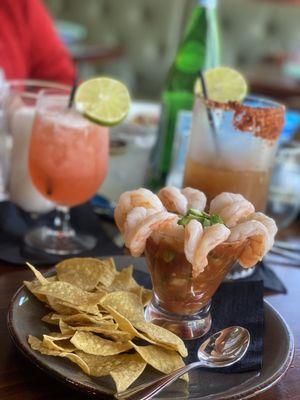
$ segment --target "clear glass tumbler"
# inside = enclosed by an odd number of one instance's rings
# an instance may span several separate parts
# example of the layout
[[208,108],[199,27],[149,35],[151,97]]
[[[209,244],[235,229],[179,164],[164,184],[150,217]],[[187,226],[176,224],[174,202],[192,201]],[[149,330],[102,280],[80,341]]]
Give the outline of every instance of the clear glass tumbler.
[[193,277],[192,266],[186,259],[182,241],[176,241],[173,236],[156,233],[155,238],[150,237],[147,241],[145,253],[153,285],[153,297],[146,309],[145,315],[147,320],[171,330],[183,339],[192,339],[202,336],[209,331],[211,324],[211,318],[210,311],[211,299],[225,276],[239,256],[244,247],[244,243],[239,242],[231,243],[223,243],[210,252],[208,256],[208,265],[197,277]]
[[37,228],[29,232],[25,238],[25,242],[32,247],[54,254],[75,254],[93,248],[96,244],[96,238],[90,235],[77,233],[70,226],[69,208],[87,201],[94,195],[105,178],[108,170],[109,136],[108,128],[93,123],[85,118],[74,109],[68,107],[69,97],[69,91],[48,89],[40,92],[37,104],[37,109],[32,130],[29,149],[29,170],[33,184],[42,195],[56,204],[57,212],[53,226]]
[[32,183],[28,168],[28,156],[31,133],[35,115],[39,91],[47,89],[60,89],[69,90],[69,86],[47,81],[35,80],[9,80],[5,86],[6,90],[4,104],[4,111],[6,118],[6,122],[7,130],[11,144],[10,165],[8,179],[8,187],[10,200],[26,211],[30,212],[41,213],[49,211],[55,207],[53,203],[48,200],[40,194]]
[[198,96],[195,102],[189,147],[186,162],[184,181],[184,187],[189,186],[205,191],[209,201],[218,194],[225,191],[229,192],[240,193],[255,205],[256,211],[264,211],[266,206],[269,186],[274,159],[277,147],[277,140],[283,128],[285,111],[284,106],[269,100],[255,97],[247,97],[243,104],[237,103],[225,103],[207,102],[202,98]]
[[279,229],[287,228],[298,216],[300,209],[300,142],[292,141],[280,148],[277,154],[271,182],[267,210],[268,215],[274,218]]

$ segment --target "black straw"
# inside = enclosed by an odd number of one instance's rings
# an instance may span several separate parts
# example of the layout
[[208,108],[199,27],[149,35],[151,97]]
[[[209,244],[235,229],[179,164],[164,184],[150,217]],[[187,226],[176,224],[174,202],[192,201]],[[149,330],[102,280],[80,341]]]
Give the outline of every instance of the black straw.
[[68,108],[72,108],[73,103],[75,94],[77,87],[77,80],[78,82],[77,78],[75,78],[73,84],[72,89],[70,93],[68,105]]
[[[205,100],[207,101],[209,100],[204,75],[202,70],[200,70],[199,73],[199,75],[201,83],[203,95]],[[211,111],[209,105],[206,104],[207,113],[209,122],[213,131],[213,133],[216,137],[216,127],[215,125],[213,116]]]
[[202,88],[203,96],[206,102],[205,104],[209,123],[212,130],[212,134],[216,153],[218,153],[220,157],[221,154],[220,147],[218,143],[217,132],[216,126],[215,123],[212,112],[209,105],[207,103],[208,99],[209,101],[206,84],[203,72],[201,69],[199,72],[199,76]]

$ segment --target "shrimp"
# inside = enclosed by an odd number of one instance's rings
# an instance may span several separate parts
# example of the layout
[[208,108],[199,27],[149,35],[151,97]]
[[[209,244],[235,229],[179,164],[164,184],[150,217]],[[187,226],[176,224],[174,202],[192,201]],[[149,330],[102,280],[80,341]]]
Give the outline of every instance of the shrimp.
[[250,221],[253,220],[261,222],[267,229],[268,233],[267,253],[270,249],[271,249],[274,243],[276,232],[277,234],[278,229],[276,224],[274,220],[271,218],[260,212],[257,212],[252,214],[246,219]]
[[268,249],[268,245],[269,235],[268,231],[264,224],[258,221],[254,220],[248,220],[250,221],[245,221],[237,225],[231,229],[231,233],[228,239],[228,242],[242,241],[240,242],[246,241],[245,247],[239,257],[239,261],[241,265],[245,268],[249,268],[253,267],[256,263],[262,260],[263,256],[267,253]]
[[142,221],[149,215],[150,215],[156,212],[155,210],[151,209],[147,209],[144,207],[136,207],[134,208],[128,212],[124,226],[124,230],[128,233],[129,231],[133,229]]
[[188,261],[189,261],[192,265],[194,261],[194,257],[196,250],[197,246],[203,233],[203,229],[202,224],[198,221],[193,219],[185,226],[184,231],[184,249],[185,255]]
[[174,251],[183,252],[184,248],[184,242],[185,228],[182,226],[177,224],[178,219],[178,215],[176,219],[172,220],[162,225],[156,230],[152,233],[150,237],[158,246],[162,239],[164,243],[169,245],[171,249],[174,249]]
[[[186,257],[188,253],[188,260],[192,263],[193,269],[193,276],[196,277],[204,270],[208,263],[207,257],[210,251],[222,243],[228,238],[230,234],[230,230],[226,226],[222,224],[216,224],[209,227],[203,229],[203,232],[201,232],[201,228],[197,225],[193,223],[193,225],[189,227],[186,238],[187,240],[185,249],[187,252]],[[194,234],[197,240],[192,237]],[[191,220],[187,226],[191,224]],[[193,250],[193,254],[189,252]]]
[[124,192],[120,197],[114,212],[115,221],[120,231],[124,233],[124,226],[128,212],[135,207],[143,207],[147,209],[153,209],[158,212],[159,211],[163,211],[164,207],[158,197],[149,190],[142,188],[136,190]]
[[[165,224],[169,223],[178,219],[178,215],[163,211],[147,214],[147,211],[141,210],[142,207],[137,207],[132,210],[128,215],[125,225],[125,229],[124,238],[126,247],[130,250],[132,256],[137,257],[141,255],[144,252],[147,240],[151,235],[154,231],[160,228]],[[133,226],[130,225],[130,221],[134,221]]]
[[186,214],[187,211],[188,201],[184,195],[182,194],[178,188],[170,186],[168,186],[161,189],[158,193],[158,197],[169,212],[177,213],[182,215]]
[[217,196],[211,201],[210,206],[210,214],[218,214],[229,228],[233,227],[243,218],[247,218],[250,214],[254,213],[255,209],[253,205],[241,195],[227,192],[223,192]]
[[207,199],[204,193],[199,190],[188,187],[185,188],[181,190],[181,192],[186,198],[188,202],[187,208],[193,208],[198,210],[202,212],[205,208]]

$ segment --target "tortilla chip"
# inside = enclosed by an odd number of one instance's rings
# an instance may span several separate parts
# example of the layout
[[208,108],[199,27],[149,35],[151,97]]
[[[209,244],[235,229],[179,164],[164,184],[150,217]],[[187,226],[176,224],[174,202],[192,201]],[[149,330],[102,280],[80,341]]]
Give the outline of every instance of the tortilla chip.
[[[47,301],[47,296],[40,294],[36,293],[35,290],[36,289],[41,286],[40,282],[36,279],[32,281],[23,281],[23,283],[30,292],[41,301],[45,303],[49,303]],[[53,282],[57,280],[57,279],[56,275],[55,275],[48,278],[46,278],[48,282]]]
[[60,352],[55,350],[44,347],[42,341],[35,337],[31,335],[29,335],[28,338],[28,342],[31,348],[38,351],[42,354],[49,355],[59,355]]
[[142,374],[146,366],[146,362],[137,354],[130,354],[110,356],[100,356],[90,355],[80,351],[75,353],[89,366],[90,370],[92,376],[98,377],[110,375],[115,382],[118,393],[125,390]]
[[142,302],[144,307],[147,306],[150,302],[152,298],[153,294],[152,290],[147,289],[143,288],[142,293]]
[[79,325],[84,325],[91,324],[95,325],[104,326],[114,325],[114,322],[112,320],[112,316],[109,316],[109,318],[104,317],[100,314],[95,316],[82,313],[72,314],[74,315],[69,315],[59,314],[51,312],[41,319],[52,324],[58,325],[60,319],[69,324],[74,326]]
[[[62,335],[60,332],[55,335],[51,334],[52,335],[43,335],[43,346],[49,349],[53,349],[54,350],[64,352],[72,352],[76,350],[75,346],[71,344],[69,339],[73,336],[71,335]],[[61,336],[56,335],[58,334]]]
[[36,288],[40,287],[40,283],[36,280],[32,281],[23,281],[23,283],[30,292],[40,301],[44,303],[48,303],[47,296],[40,294],[36,293],[35,290]]
[[117,291],[115,292],[109,293],[101,299],[101,305],[106,309],[108,307],[112,308],[122,315],[131,322],[140,322],[145,321],[144,314],[144,309],[140,298],[136,294],[128,292],[122,291]]
[[58,325],[59,323],[59,321],[57,320],[52,320],[51,318],[51,314],[53,313],[49,313],[45,315],[44,315],[41,320],[44,322],[45,322],[52,325]]
[[93,314],[91,315],[96,316],[101,315],[99,309],[97,305],[90,306],[86,306],[76,305],[56,299],[51,296],[47,296],[47,300],[50,307],[55,311],[60,314],[69,315],[74,315],[79,313],[77,312],[84,312],[88,314]]
[[109,291],[127,291],[132,292],[137,294],[141,286],[135,281],[132,275],[133,271],[133,266],[131,265],[119,271],[116,275],[112,283],[108,288]]
[[51,338],[51,340],[55,341],[59,341],[69,339],[71,339],[72,335],[73,334],[63,334],[60,332],[52,332],[46,335],[42,335],[44,336],[47,336]]
[[137,354],[128,355],[126,358],[123,363],[113,369],[110,374],[116,385],[117,392],[121,392],[127,389],[131,384],[137,380],[144,370],[146,366],[146,364],[142,358]]
[[105,356],[115,355],[126,351],[132,348],[132,346],[129,342],[125,343],[119,342],[115,342],[110,340],[104,339],[89,332],[77,331],[71,339],[71,342],[77,349],[89,354]]
[[144,306],[148,305],[152,298],[153,293],[152,290],[147,289],[143,288],[142,289],[142,300],[143,306]]
[[134,324],[134,327],[138,330],[142,332],[149,338],[156,343],[168,349],[177,351],[182,355],[180,356],[187,357],[188,353],[183,341],[176,335],[168,330],[164,328],[154,324],[146,322],[139,322]]
[[63,334],[68,334],[73,333],[77,331],[90,332],[98,333],[102,335],[103,336],[107,337],[119,342],[127,342],[134,337],[127,332],[125,332],[118,330],[117,331],[117,326],[113,329],[105,328],[94,326],[81,326],[73,327],[60,320],[59,325],[60,329]]
[[86,291],[90,291],[94,290],[100,281],[104,286],[108,286],[112,283],[116,273],[115,265],[109,260],[101,260],[94,258],[72,258],[63,261],[56,265],[56,269],[59,280],[62,281],[67,282]]
[[74,314],[77,312],[76,309],[65,305],[63,305],[61,301],[51,296],[46,296],[49,306],[55,311],[59,313],[66,314]]
[[124,316],[120,314],[114,309],[109,306],[106,306],[108,310],[111,314],[121,330],[130,334],[132,338],[136,336],[138,333],[130,322]]
[[26,262],[26,265],[31,269],[39,283],[41,284],[39,285],[44,285],[49,283],[47,279],[42,275],[40,271],[39,271],[32,265],[28,262]]
[[104,294],[102,293],[91,293],[83,290],[67,282],[55,281],[57,282],[53,282],[45,284],[34,290],[36,293],[43,294],[65,302],[67,302],[73,305],[86,306],[90,306],[97,305],[100,301]]
[[72,353],[62,352],[46,348],[41,341],[37,338],[29,334],[28,338],[28,342],[33,350],[39,351],[42,354],[52,356],[57,356],[65,358],[67,358],[79,366],[86,374],[90,375],[90,370],[87,364],[76,354]]
[[[132,344],[134,348],[140,355],[145,361],[155,369],[165,374],[168,374],[179,368],[183,367],[185,365],[182,359],[178,353],[174,351],[165,349],[154,345],[138,346],[133,343]],[[182,379],[186,380],[188,379],[185,374]]]
[[98,316],[101,315],[98,305],[90,305],[92,306],[86,305],[75,305],[68,302],[63,301],[59,301],[61,306],[65,307],[67,309],[74,310],[68,315],[73,315],[78,313],[78,312],[90,314],[94,316]]
[[113,316],[119,327],[122,331],[127,332],[133,337],[136,337],[146,341],[152,344],[157,344],[153,341],[148,337],[137,331],[131,323],[131,322],[127,320],[124,316],[120,314],[115,310],[111,308],[110,311]]
[[110,292],[117,291],[127,291],[135,294],[140,297],[144,306],[148,304],[152,297],[152,291],[145,288],[137,283],[133,277],[133,266],[131,265],[121,270],[116,276],[114,280],[111,285],[106,289]]
[[128,342],[131,338],[132,340],[132,336],[130,333],[119,330],[113,330],[103,329],[103,331],[99,333],[101,334],[101,335],[111,339],[117,342]]

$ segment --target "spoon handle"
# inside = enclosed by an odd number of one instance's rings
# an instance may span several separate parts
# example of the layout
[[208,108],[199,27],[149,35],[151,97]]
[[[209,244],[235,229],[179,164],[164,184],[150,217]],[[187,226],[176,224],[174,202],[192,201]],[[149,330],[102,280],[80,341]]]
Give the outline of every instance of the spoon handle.
[[179,378],[190,370],[203,365],[201,361],[195,362],[184,366],[163,377],[149,383],[141,385],[131,389],[122,392],[117,395],[117,398],[121,400],[145,400],[149,399]]

